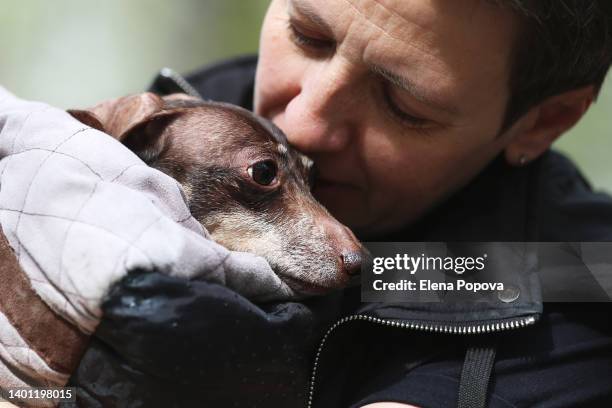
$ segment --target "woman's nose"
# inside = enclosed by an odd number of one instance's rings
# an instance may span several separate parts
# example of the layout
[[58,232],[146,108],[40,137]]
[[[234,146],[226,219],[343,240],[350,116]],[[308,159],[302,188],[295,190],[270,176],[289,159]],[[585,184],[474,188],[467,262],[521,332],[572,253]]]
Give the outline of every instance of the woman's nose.
[[302,79],[300,90],[286,106],[283,123],[285,131],[291,144],[306,154],[313,154],[340,151],[346,148],[354,131],[354,125],[357,119],[356,113],[353,109],[355,105],[354,89],[351,89],[352,75],[341,63],[321,62],[320,65],[306,71]]

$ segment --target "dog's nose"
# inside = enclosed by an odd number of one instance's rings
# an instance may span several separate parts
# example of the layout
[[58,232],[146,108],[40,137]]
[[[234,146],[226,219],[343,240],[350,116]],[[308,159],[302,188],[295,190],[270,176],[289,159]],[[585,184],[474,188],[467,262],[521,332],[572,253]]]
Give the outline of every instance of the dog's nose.
[[327,214],[319,219],[318,223],[325,231],[338,267],[337,271],[339,282],[345,282],[347,277],[352,277],[360,274],[363,260],[365,256],[364,249],[362,245],[349,228],[337,221]]
[[362,262],[362,255],[358,252],[346,252],[341,255],[342,264],[342,268],[343,272],[350,276],[354,276],[360,274],[361,270]]

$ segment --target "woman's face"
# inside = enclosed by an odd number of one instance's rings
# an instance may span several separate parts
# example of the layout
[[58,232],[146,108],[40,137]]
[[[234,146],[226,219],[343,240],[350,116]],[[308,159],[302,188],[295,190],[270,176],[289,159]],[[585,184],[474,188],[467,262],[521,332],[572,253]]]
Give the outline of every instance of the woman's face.
[[255,111],[270,119],[284,131],[294,146],[311,157],[318,167],[319,177],[314,194],[336,217],[363,236],[371,236],[404,227],[452,192],[464,185],[501,151],[512,137],[513,129],[499,136],[509,94],[508,85],[511,52],[517,24],[512,13],[481,0],[273,0],[263,24],[255,92]]

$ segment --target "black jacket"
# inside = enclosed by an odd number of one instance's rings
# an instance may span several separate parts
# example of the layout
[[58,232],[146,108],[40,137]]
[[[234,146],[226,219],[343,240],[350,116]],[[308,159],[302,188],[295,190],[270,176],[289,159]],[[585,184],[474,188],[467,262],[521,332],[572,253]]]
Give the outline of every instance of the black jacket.
[[[421,336],[428,334],[440,341],[461,345],[460,353],[478,346],[485,350],[498,338],[523,331],[541,337],[548,332],[549,313],[570,313],[579,320],[592,315],[597,305],[568,306],[543,304],[540,292],[526,289],[529,285],[521,275],[521,262],[530,255],[527,248],[508,270],[517,275],[524,293],[514,302],[491,301],[461,306],[455,303],[360,303],[358,290],[354,289],[305,302],[256,306],[225,288],[204,282],[187,282],[166,276],[158,271],[135,271],[115,286],[104,306],[104,318],[89,349],[70,383],[78,385],[80,406],[211,406],[296,407],[301,406],[330,407],[350,405],[384,387],[371,386],[367,379],[372,372],[393,370],[380,361],[398,358],[398,354],[388,355],[376,348],[384,339],[390,350],[419,349],[430,350]],[[510,167],[499,157],[467,186],[408,229],[389,235],[386,241],[612,241],[612,200],[607,195],[595,193],[568,159],[558,153],[550,152],[523,168]],[[184,79],[166,70],[158,77],[151,89],[159,93],[186,92],[251,108],[256,57],[244,57],[207,68]],[[486,390],[488,377],[463,381],[451,401],[471,407],[470,399]],[[609,316],[595,318],[595,324],[605,331]],[[478,361],[490,368],[492,355],[485,353]],[[463,366],[465,379],[470,375],[469,358]],[[481,366],[471,370],[478,376]],[[133,304],[147,306],[141,310]]]

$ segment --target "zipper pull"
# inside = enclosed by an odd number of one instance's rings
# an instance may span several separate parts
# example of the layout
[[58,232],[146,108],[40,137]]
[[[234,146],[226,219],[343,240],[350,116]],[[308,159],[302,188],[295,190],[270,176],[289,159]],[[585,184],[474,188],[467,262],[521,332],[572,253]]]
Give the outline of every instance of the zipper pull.
[[174,93],[185,93],[191,96],[203,99],[199,92],[181,75],[177,72],[170,68],[164,67],[158,74],[149,88],[150,91],[160,95],[168,95]]

